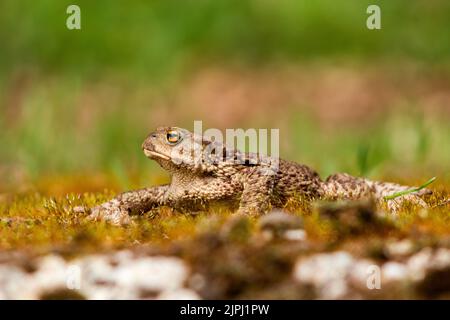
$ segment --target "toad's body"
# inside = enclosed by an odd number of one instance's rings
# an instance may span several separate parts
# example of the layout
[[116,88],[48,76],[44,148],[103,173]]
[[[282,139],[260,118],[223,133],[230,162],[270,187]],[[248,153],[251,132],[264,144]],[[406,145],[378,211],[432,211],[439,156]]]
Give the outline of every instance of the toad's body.
[[[317,173],[308,167],[297,163],[249,153],[242,153],[184,129],[173,127],[161,127],[147,137],[142,146],[146,156],[156,161],[171,174],[172,179],[170,184],[126,192],[107,202],[92,209],[91,217],[95,219],[105,219],[115,223],[127,222],[130,214],[140,214],[162,206],[167,206],[180,211],[194,212],[207,209],[210,205],[219,202],[236,208],[240,214],[264,214],[272,207],[283,207],[291,197],[298,196],[309,199],[325,198],[330,199],[348,199],[353,200],[371,197],[380,202],[386,196],[409,188],[391,183],[376,182],[343,174],[335,174],[322,181]],[[402,197],[400,201],[407,200],[425,207],[425,204],[418,194],[410,194]],[[398,208],[399,200],[387,202],[389,210],[394,211]]]

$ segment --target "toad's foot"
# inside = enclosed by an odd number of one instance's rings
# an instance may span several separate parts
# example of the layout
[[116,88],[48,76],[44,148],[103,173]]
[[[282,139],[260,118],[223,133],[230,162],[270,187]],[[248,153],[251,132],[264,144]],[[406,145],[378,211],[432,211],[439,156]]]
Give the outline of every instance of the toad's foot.
[[131,220],[127,210],[119,206],[114,204],[114,201],[111,201],[95,207],[90,210],[90,214],[88,219],[95,221],[106,221],[115,225],[125,225],[130,224]]

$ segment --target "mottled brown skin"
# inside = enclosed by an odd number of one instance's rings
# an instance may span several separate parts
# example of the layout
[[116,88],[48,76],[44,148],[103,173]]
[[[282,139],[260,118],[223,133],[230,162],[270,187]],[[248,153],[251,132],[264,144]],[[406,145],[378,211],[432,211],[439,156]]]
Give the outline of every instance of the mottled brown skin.
[[[184,129],[173,127],[161,127],[148,136],[142,146],[146,156],[158,162],[160,166],[171,174],[171,184],[147,188],[123,193],[111,200],[91,209],[91,219],[103,219],[116,224],[123,224],[129,222],[129,216],[144,213],[164,205],[181,212],[193,212],[207,210],[209,206],[215,203],[221,203],[237,209],[238,213],[258,215],[266,213],[273,207],[283,207],[290,198],[298,196],[309,199],[346,199],[353,200],[370,197],[382,203],[383,197],[409,188],[391,183],[376,182],[343,174],[335,174],[322,181],[315,171],[304,165],[288,161],[250,153],[245,154],[202,136],[196,135]],[[410,194],[387,202],[387,206],[394,213],[405,199],[421,206],[427,206],[418,194]]]

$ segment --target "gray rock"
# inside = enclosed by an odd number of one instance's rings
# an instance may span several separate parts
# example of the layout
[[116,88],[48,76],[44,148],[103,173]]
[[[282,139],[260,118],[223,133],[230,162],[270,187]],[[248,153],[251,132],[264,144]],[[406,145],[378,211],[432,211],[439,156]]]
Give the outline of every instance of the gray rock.
[[192,290],[183,289],[190,272],[185,263],[180,258],[160,256],[152,256],[134,257],[130,251],[124,251],[113,255],[88,255],[68,262],[56,255],[48,255],[36,260],[36,271],[30,273],[14,265],[0,264],[0,297],[4,299],[38,299],[44,297],[80,297],[90,299],[128,299],[178,297],[200,298]]
[[[284,237],[288,231],[295,230],[303,230],[303,221],[300,217],[293,214],[289,214],[284,212],[280,210],[275,210],[261,217],[259,221],[259,225],[261,230],[266,232],[270,232],[272,236],[279,237]],[[298,231],[297,234],[291,233],[287,238],[298,238],[303,239],[305,235],[303,231],[300,237]]]
[[298,260],[294,268],[294,278],[299,284],[312,286],[318,299],[334,299],[357,298],[350,290],[350,283],[356,283],[361,287],[366,285],[367,274],[364,274],[371,262],[365,261],[359,261],[355,259],[348,253],[341,251],[332,253],[318,254]]
[[388,257],[396,259],[400,259],[409,256],[414,253],[415,248],[414,244],[411,240],[407,239],[405,239],[405,240],[393,242],[388,243],[385,247],[385,252]]

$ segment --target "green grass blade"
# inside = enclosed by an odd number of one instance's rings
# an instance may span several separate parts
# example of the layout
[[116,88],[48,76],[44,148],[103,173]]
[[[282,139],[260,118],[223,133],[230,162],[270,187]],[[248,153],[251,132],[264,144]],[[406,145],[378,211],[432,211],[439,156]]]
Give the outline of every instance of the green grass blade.
[[406,190],[394,193],[394,194],[387,196],[384,197],[384,200],[392,200],[398,197],[406,195],[412,193],[417,192],[425,188],[435,181],[437,177],[433,177],[419,187]]

